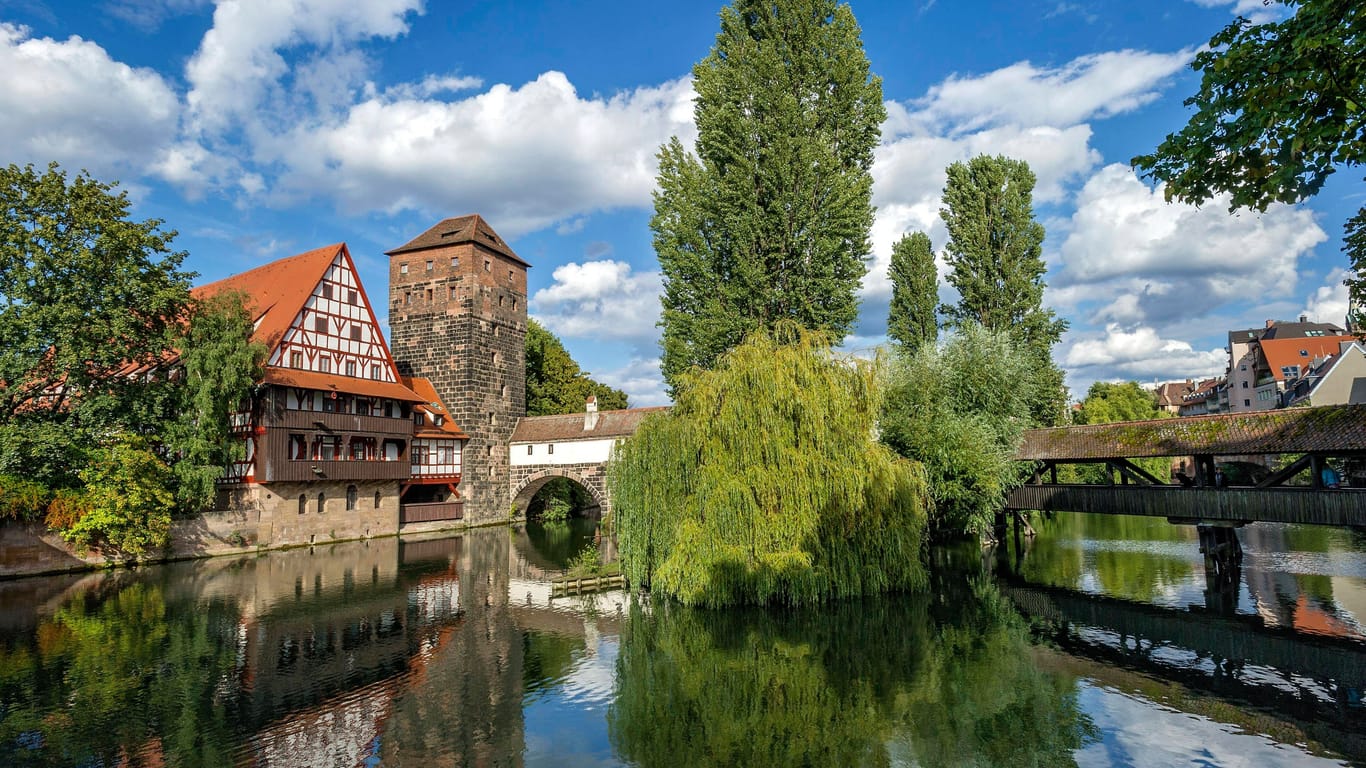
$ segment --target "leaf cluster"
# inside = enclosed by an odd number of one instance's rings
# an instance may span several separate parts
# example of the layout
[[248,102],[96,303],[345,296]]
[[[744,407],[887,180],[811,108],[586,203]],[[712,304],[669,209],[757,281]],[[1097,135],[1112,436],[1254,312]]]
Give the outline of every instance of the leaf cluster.
[[629,407],[627,395],[622,391],[596,381],[583,372],[557,337],[534,319],[529,319],[525,343],[526,351],[526,413],[530,416],[566,414],[583,411],[588,396],[596,396],[599,410],[615,410]]
[[692,604],[716,606],[750,603],[806,604],[834,598],[915,588],[924,583],[921,550],[927,496],[922,471],[913,463],[900,460],[872,438],[880,399],[875,364],[835,357],[826,338],[787,324],[772,335],[760,331],[721,358],[715,370],[688,373],[672,411],[650,418],[617,452],[608,469],[621,560],[629,582]]
[[928,235],[922,232],[915,232],[904,236],[895,243],[892,251],[889,272],[892,290],[888,322],[888,336],[893,342],[912,350],[926,344],[934,345],[938,337],[938,277],[932,245]]

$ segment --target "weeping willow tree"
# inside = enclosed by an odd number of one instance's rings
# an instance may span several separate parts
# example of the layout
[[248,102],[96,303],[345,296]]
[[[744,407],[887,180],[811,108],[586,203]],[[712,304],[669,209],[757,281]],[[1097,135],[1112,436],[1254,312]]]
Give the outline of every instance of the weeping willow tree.
[[714,370],[685,373],[673,410],[649,420],[620,448],[608,471],[622,561],[629,582],[695,605],[718,606],[746,603],[808,604],[834,598],[916,588],[925,582],[921,551],[928,493],[920,465],[900,459],[873,438],[880,401],[876,364],[833,356],[825,337],[788,325],[770,333],[758,332],[724,356]]

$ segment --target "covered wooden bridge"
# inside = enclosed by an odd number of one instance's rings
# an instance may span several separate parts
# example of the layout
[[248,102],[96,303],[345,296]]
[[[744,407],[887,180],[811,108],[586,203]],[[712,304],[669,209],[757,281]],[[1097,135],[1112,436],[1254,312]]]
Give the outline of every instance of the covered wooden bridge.
[[[1087,512],[1167,517],[1174,522],[1239,525],[1257,521],[1345,526],[1366,525],[1366,488],[1330,487],[1323,481],[1327,459],[1366,460],[1366,405],[1348,405],[1043,429],[1027,431],[1015,457],[1037,466],[1030,482],[1014,490],[1007,499],[1007,509]],[[1226,486],[1217,482],[1216,469],[1219,458],[1288,455],[1298,456],[1293,462],[1252,485]],[[1132,462],[1132,458],[1188,457],[1189,486],[1151,475]],[[1096,462],[1108,467],[1109,484],[1071,484],[1058,482],[1059,465]],[[1288,481],[1308,472],[1308,485],[1288,486]]]

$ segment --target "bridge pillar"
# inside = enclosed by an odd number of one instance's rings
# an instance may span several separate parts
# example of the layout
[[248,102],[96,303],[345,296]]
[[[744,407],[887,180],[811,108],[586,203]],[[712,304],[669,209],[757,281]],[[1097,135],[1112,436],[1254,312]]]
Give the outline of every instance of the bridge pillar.
[[1234,527],[1223,525],[1197,525],[1200,546],[1200,550],[1204,555],[1205,568],[1207,578],[1216,577],[1222,582],[1237,581],[1237,573],[1242,561],[1243,553]]

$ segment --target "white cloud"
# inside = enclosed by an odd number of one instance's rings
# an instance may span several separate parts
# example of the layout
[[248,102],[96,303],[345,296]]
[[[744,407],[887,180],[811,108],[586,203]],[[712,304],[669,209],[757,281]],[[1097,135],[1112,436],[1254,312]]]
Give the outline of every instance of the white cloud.
[[594,379],[627,393],[631,407],[645,407],[671,404],[663,379],[658,358],[636,358],[632,359],[624,366],[617,369],[591,374]]
[[1345,324],[1349,303],[1348,290],[1343,281],[1352,276],[1350,270],[1342,269],[1329,274],[1324,285],[1318,287],[1313,295],[1308,298],[1306,305],[1300,314],[1307,315],[1312,322],[1335,323],[1341,326]]
[[381,0],[359,4],[353,0],[222,0],[215,9],[213,27],[207,32],[187,66],[186,75],[191,87],[188,98],[191,125],[196,132],[214,133],[230,128],[239,121],[253,122],[260,117],[260,106],[291,69],[280,51],[289,47],[312,46],[326,50],[322,59],[335,58],[347,61],[348,84],[357,72],[346,45],[371,37],[393,38],[408,31],[408,14],[421,11],[421,0]]
[[1190,0],[1197,5],[1208,8],[1215,8],[1230,6],[1231,13],[1248,19],[1255,24],[1259,24],[1278,20],[1284,16],[1284,7],[1276,3],[1268,3],[1263,0]]
[[1171,379],[1212,375],[1226,368],[1227,354],[1221,347],[1201,352],[1185,341],[1161,338],[1153,328],[1142,326],[1127,328],[1114,323],[1107,325],[1103,333],[1087,335],[1072,341],[1061,357],[1069,369],[1101,369],[1089,371],[1098,378],[1106,378],[1118,373],[1124,378],[1151,379]]
[[914,103],[914,110],[898,112],[900,131],[926,130],[959,134],[998,125],[1067,126],[1132,111],[1158,98],[1162,84],[1188,64],[1194,52],[1189,49],[1167,54],[1143,51],[1125,50],[1081,56],[1057,68],[1038,68],[1026,60],[977,77],[952,76],[930,89],[926,96]]
[[1229,215],[1226,198],[1216,198],[1202,208],[1165,201],[1162,186],[1150,190],[1126,165],[1111,164],[1093,176],[1078,195],[1069,230],[1060,250],[1062,268],[1049,276],[1061,299],[1105,304],[1095,319],[1160,325],[1211,311],[1229,302],[1258,303],[1289,294],[1295,289],[1298,260],[1327,238],[1309,210],[1275,205],[1264,214],[1246,213]]
[[288,168],[282,182],[286,191],[333,195],[347,211],[416,209],[431,212],[478,210],[499,222],[499,231],[510,237],[596,211],[618,207],[645,207],[651,202],[658,147],[673,134],[692,141],[692,88],[687,78],[606,97],[581,98],[563,73],[549,72],[518,88],[499,83],[482,93],[454,101],[371,98],[352,107],[340,121],[322,126],[305,126],[273,141],[263,152]]
[[0,71],[12,74],[0,79],[0,162],[33,163],[42,167],[54,160],[71,169],[86,168],[98,176],[145,171],[157,149],[173,141],[180,107],[176,94],[158,74],[148,69],[136,69],[111,59],[101,46],[74,36],[64,41],[29,37],[29,29],[0,22]]
[[553,271],[554,285],[535,292],[529,305],[534,316],[550,330],[561,337],[632,341],[642,346],[653,343],[659,336],[655,325],[660,313],[659,296],[662,288],[660,272],[634,273],[628,263],[612,260],[563,264]]

